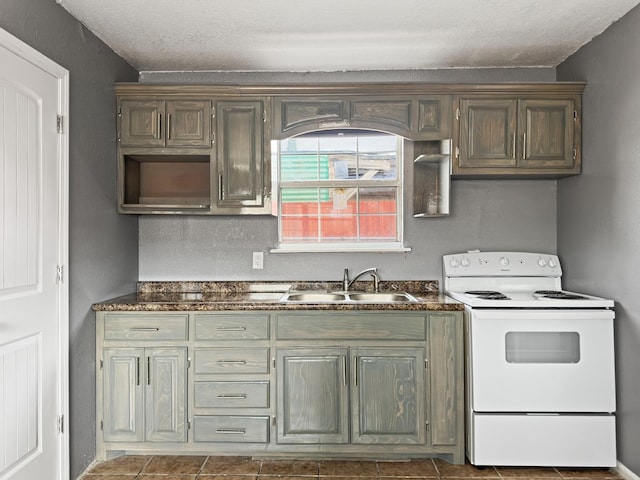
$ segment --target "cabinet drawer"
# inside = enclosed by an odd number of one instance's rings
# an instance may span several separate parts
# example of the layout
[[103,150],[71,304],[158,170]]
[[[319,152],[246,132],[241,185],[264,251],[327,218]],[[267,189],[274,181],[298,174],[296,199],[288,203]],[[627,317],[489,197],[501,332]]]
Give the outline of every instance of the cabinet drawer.
[[269,338],[268,319],[269,321],[269,315],[225,315],[199,314],[195,316],[195,340],[232,340],[236,339],[241,340],[260,340]]
[[205,349],[195,349],[195,374],[226,374],[249,373],[268,373],[268,364],[269,348],[217,348]]
[[280,340],[299,339],[347,339],[370,340],[409,340],[420,341],[426,338],[425,316],[421,314],[408,314],[379,312],[354,314],[350,313],[333,313],[300,312],[300,313],[284,314],[277,316],[276,338]]
[[188,315],[184,314],[171,314],[145,315],[123,314],[110,314],[104,316],[104,336],[105,340],[187,340],[188,336]]
[[265,443],[269,441],[269,417],[221,416],[194,416],[194,442],[250,443]]
[[269,404],[269,382],[203,382],[197,381],[195,385],[194,403],[196,408],[268,408]]

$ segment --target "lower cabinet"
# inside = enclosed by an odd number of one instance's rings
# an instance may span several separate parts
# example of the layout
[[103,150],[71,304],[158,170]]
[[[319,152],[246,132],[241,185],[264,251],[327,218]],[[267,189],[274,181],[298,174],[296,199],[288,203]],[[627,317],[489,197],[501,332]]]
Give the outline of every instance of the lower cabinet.
[[417,444],[425,442],[425,384],[424,349],[388,348],[310,348],[288,349],[278,349],[277,355],[279,372],[277,378],[278,410],[278,443],[399,443]]
[[462,312],[343,311],[297,310],[279,312],[97,312],[97,457],[104,460],[109,452],[167,453],[244,455],[370,458],[398,459],[436,456],[455,463],[464,462],[464,422]]
[[326,348],[284,348],[277,351],[277,442],[281,444],[292,443],[349,443],[349,404],[347,363],[348,348]]
[[426,412],[425,381],[425,353],[423,348],[356,348],[351,351],[352,376],[351,381],[352,428],[352,443],[395,444],[425,444],[426,429],[425,416]]
[[187,348],[105,348],[103,364],[104,376],[104,412],[102,429],[104,441],[137,442],[186,442],[186,364]]

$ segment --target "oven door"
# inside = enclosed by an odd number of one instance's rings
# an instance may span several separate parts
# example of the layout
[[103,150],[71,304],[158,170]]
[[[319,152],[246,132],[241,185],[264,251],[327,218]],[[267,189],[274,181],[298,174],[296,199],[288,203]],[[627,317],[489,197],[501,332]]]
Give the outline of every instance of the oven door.
[[614,369],[613,310],[498,309],[471,309],[467,317],[470,393],[471,409],[476,412],[562,412],[610,413],[615,411],[615,378]]

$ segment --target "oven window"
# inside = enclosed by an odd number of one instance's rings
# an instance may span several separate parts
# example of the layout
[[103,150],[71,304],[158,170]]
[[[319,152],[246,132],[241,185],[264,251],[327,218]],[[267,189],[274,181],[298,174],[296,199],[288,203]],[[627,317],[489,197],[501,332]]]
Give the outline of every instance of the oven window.
[[525,364],[538,363],[544,364],[553,363],[578,363],[580,360],[580,340],[578,332],[508,332],[506,335],[506,360],[510,363],[527,363]]

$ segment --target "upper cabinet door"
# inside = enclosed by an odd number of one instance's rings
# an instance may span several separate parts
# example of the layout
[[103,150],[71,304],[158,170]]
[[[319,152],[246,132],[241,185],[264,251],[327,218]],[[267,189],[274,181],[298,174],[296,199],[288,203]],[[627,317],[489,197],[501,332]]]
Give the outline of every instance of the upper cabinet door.
[[217,166],[218,186],[217,203],[218,213],[243,213],[242,209],[249,208],[264,207],[268,172],[265,151],[264,128],[264,101],[222,101],[217,103],[216,113],[217,133]]
[[372,97],[370,98],[355,98],[349,101],[349,124],[358,128],[365,128],[393,133],[407,137],[411,136],[414,122],[413,113],[414,107],[414,103],[411,98],[398,98]]
[[346,110],[344,98],[321,98],[317,97],[283,98],[275,97],[274,106],[273,138],[280,139],[285,138],[307,132],[325,129],[340,128],[349,126],[346,116]]
[[211,143],[211,101],[190,101],[182,100],[176,101],[123,99],[120,104],[120,144],[124,147],[200,147],[210,148]]
[[458,162],[454,167],[454,175],[458,168],[463,169],[469,167],[514,167],[516,163],[517,100],[508,99],[462,99],[460,103],[460,123],[459,156]]
[[520,102],[519,123],[521,127],[522,143],[520,165],[527,168],[573,168],[577,151],[574,148],[574,101],[570,99],[564,100],[535,100],[527,99]]
[[211,143],[211,101],[167,101],[166,107],[167,115],[167,130],[166,146],[179,146],[210,147]]
[[154,146],[161,147],[165,145],[163,123],[165,115],[165,102],[160,100],[122,100],[119,107],[120,123],[120,144],[123,146]]
[[451,136],[451,120],[452,100],[450,95],[432,95],[430,96],[419,96],[417,103],[417,112],[418,118],[416,124],[416,132],[414,136],[414,140],[436,140],[449,139]]

